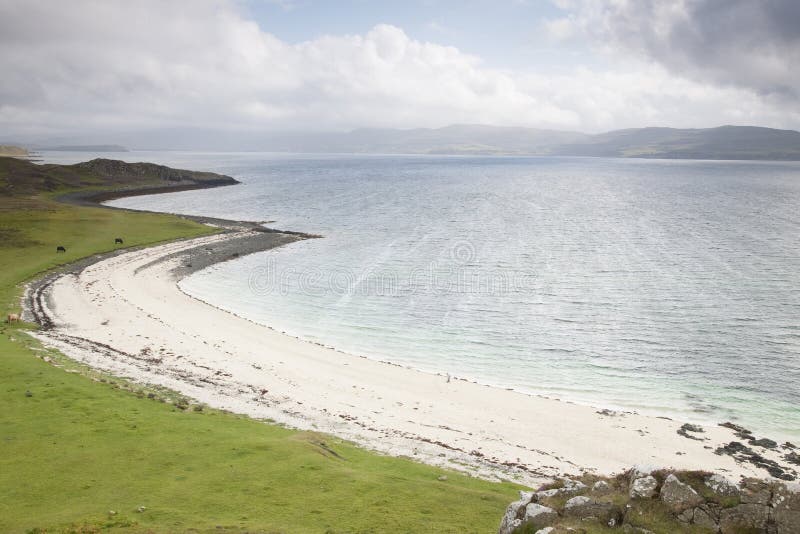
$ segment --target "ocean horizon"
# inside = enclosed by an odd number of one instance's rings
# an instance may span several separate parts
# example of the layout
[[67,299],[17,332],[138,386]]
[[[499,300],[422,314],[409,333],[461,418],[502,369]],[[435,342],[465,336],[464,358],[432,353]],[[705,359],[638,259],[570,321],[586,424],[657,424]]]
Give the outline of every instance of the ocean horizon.
[[[149,152],[100,155],[228,174],[244,182],[239,186],[120,199],[110,202],[113,206],[268,222],[267,226],[325,236],[212,266],[181,281],[181,288],[191,295],[288,334],[355,354],[495,386],[605,408],[634,411],[702,423],[735,422],[774,439],[800,439],[800,323],[800,214],[800,163],[572,158]],[[44,152],[45,162],[80,162],[98,154]]]

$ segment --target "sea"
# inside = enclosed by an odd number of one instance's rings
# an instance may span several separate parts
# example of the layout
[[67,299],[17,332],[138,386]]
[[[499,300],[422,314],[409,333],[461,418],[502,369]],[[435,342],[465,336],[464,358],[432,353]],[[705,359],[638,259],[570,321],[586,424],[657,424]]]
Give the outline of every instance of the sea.
[[219,264],[184,279],[180,285],[187,293],[283,332],[353,354],[500,387],[609,409],[652,414],[705,424],[732,421],[773,439],[800,440],[800,162],[705,161],[544,157],[151,152],[135,151],[122,153],[44,152],[43,161],[69,163],[103,156],[227,174],[243,182],[238,186],[119,199],[109,203],[121,207],[260,221],[273,228],[300,231],[323,236]]

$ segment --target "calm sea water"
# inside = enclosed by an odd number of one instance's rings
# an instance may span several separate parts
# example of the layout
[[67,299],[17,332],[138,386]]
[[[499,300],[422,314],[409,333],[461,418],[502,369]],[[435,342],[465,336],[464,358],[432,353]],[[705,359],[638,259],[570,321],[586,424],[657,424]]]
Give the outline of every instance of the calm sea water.
[[[538,158],[152,153],[136,152],[117,156],[231,174],[245,183],[237,187],[115,200],[117,206],[268,221],[272,227],[318,233],[326,236],[213,267],[183,281],[185,291],[275,328],[357,354],[506,387],[605,407],[631,409],[703,422],[734,420],[773,437],[800,438],[800,163],[621,160],[585,158]],[[85,154],[49,154],[48,161],[87,159]]]

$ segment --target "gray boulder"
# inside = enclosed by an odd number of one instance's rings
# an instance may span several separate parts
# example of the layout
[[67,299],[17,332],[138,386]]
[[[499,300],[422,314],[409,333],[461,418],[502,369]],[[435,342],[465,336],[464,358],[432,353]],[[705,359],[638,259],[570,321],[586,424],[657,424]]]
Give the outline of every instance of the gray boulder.
[[603,480],[599,480],[593,484],[592,488],[592,492],[599,494],[604,494],[609,492],[611,488],[607,482]]
[[535,493],[534,500],[535,501],[560,495],[575,495],[587,489],[587,487],[583,482],[566,479],[562,487],[539,491]]
[[694,509],[690,508],[677,514],[676,516],[679,521],[686,524],[690,524],[693,522],[694,514]]
[[588,503],[593,502],[591,498],[584,496],[577,496],[573,497],[566,501],[565,505],[565,509],[568,509],[583,505]]
[[567,479],[564,481],[564,485],[563,489],[568,492],[579,492],[588,488],[583,482],[576,480]]
[[530,503],[525,508],[525,512],[520,526],[531,526],[538,529],[550,526],[558,519],[558,514],[551,508],[535,503]]
[[545,498],[553,497],[562,493],[562,488],[556,488],[552,489],[539,491],[534,494],[534,502],[537,502]]
[[800,488],[792,488],[784,486],[777,486],[773,494],[771,504],[773,521],[777,530],[777,534],[789,534],[800,532]]
[[767,506],[758,504],[741,504],[735,507],[720,510],[720,519],[719,526],[721,534],[737,534],[750,531],[765,532],[769,518],[769,509]]
[[552,527],[546,527],[542,529],[536,531],[535,534],[550,534],[556,530]]
[[740,498],[742,503],[748,504],[769,505],[772,494],[772,489],[768,483],[759,479],[747,478],[742,481],[741,485]]
[[525,507],[530,503],[533,494],[529,492],[524,492],[520,491],[520,499],[510,504],[507,508],[500,525],[498,532],[498,534],[510,534],[518,527],[522,524],[522,518],[525,512]]
[[695,508],[694,510],[692,523],[699,526],[707,528],[713,530],[717,530],[717,522],[713,516],[711,511],[703,508]]
[[577,496],[568,500],[565,505],[563,512],[563,516],[585,520],[594,518],[609,526],[613,527],[621,524],[623,516],[621,508],[611,503],[599,502],[586,496]]
[[688,509],[694,508],[705,502],[703,498],[690,486],[681,482],[674,474],[670,474],[665,480],[662,486],[660,494],[660,499],[677,514]]
[[720,497],[735,497],[739,495],[739,488],[733,483],[722,475],[716,474],[712,474],[705,479],[704,483],[714,494]]
[[643,477],[634,479],[631,484],[629,492],[629,496],[634,499],[646,499],[654,497],[656,494],[656,490],[658,483],[656,479],[651,475],[648,475]]
[[652,474],[657,468],[653,466],[640,464],[635,466],[630,470],[629,475],[631,480],[645,477]]

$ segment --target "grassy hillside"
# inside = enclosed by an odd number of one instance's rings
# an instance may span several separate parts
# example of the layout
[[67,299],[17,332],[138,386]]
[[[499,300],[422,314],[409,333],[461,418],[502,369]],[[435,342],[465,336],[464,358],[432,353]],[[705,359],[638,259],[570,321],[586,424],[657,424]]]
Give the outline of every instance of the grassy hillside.
[[128,163],[116,160],[98,159],[72,165],[37,165],[27,161],[12,158],[0,157],[0,196],[9,197],[28,197],[39,194],[65,192],[78,189],[101,189],[106,190],[148,187],[163,187],[217,185],[232,185],[239,182],[230,177],[209,172],[200,172],[176,169],[150,163]]
[[[0,490],[0,532],[240,532],[494,532],[506,504],[517,496],[511,484],[494,484],[412,462],[374,454],[330,436],[294,431],[198,406],[169,392],[144,388],[91,371],[36,343],[24,333],[33,326],[1,323],[0,328]],[[22,281],[61,263],[114,248],[113,237],[123,236],[128,246],[206,233],[212,229],[172,216],[61,205],[42,194],[13,196],[0,192],[0,296],[5,311],[17,311]],[[51,194],[76,185],[61,175],[39,167],[36,176]],[[17,181],[17,190],[43,188]],[[67,254],[54,254],[59,243],[67,247]],[[8,169],[9,163],[0,159],[0,169]],[[9,178],[0,170],[0,180]]]

